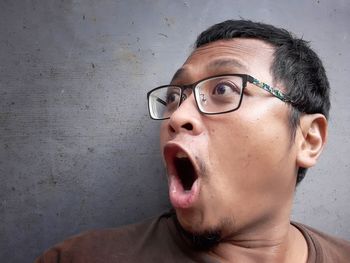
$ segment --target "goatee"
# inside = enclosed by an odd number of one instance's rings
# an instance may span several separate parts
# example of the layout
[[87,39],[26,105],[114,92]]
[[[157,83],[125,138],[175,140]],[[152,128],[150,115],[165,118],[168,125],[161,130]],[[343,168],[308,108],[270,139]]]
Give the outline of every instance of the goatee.
[[204,231],[200,233],[193,233],[186,230],[182,227],[177,218],[175,213],[174,218],[175,216],[175,224],[180,233],[182,234],[194,249],[198,250],[205,251],[209,250],[219,244],[222,239],[221,236],[221,231],[219,230],[214,230],[216,229]]

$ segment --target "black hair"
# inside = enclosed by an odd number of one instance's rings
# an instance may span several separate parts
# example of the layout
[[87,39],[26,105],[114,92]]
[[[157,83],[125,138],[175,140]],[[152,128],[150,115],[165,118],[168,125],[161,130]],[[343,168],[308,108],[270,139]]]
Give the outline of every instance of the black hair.
[[[302,39],[296,37],[291,33],[284,29],[275,27],[267,24],[255,22],[248,20],[228,20],[212,26],[200,34],[195,43],[195,48],[219,40],[227,40],[235,38],[249,38],[262,40],[270,44],[275,48],[273,61],[270,69],[273,75],[274,82],[283,84],[286,89],[286,94],[292,105],[289,120],[293,139],[300,120],[300,115],[303,113],[311,114],[316,113],[322,113],[328,120],[330,106],[329,89],[329,84],[325,70],[320,59],[317,55],[310,47],[308,42]],[[299,167],[296,180],[297,184],[304,178],[307,168]]]

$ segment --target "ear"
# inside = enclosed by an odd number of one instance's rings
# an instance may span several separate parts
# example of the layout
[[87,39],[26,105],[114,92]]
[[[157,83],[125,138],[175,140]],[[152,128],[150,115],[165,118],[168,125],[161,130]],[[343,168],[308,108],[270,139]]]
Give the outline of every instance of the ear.
[[327,120],[324,115],[320,114],[306,114],[301,116],[299,128],[296,136],[298,149],[297,158],[297,167],[309,168],[315,165],[319,156],[321,154],[327,139],[328,132],[327,129]]

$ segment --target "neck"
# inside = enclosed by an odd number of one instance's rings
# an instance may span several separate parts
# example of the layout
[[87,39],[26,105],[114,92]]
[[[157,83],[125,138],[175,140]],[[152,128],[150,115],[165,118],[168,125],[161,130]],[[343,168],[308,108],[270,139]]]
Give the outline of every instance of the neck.
[[185,231],[177,221],[177,225],[192,247],[214,258],[220,262],[249,262],[287,263],[298,262],[302,263],[307,262],[307,254],[308,249],[306,241],[302,234],[297,228],[290,224],[289,219],[284,223],[274,224],[268,223],[263,226],[261,225],[224,238],[220,237],[219,233],[210,233],[205,236],[195,236],[190,233]]
[[307,262],[307,243],[300,231],[288,222],[287,223],[274,225],[259,229],[255,229],[249,233],[239,234],[233,237],[221,240],[217,245],[210,249],[207,253],[216,258],[221,262],[252,262],[287,263],[298,262],[302,263]]

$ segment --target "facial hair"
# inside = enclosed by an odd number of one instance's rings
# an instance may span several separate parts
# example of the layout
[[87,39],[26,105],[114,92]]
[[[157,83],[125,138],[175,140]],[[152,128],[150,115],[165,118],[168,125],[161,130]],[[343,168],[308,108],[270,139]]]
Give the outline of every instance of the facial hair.
[[190,232],[184,229],[179,222],[175,213],[175,224],[178,230],[181,234],[190,244],[194,249],[202,251],[207,251],[219,244],[222,239],[221,236],[221,231],[218,229],[213,228],[213,229],[203,231],[199,233],[200,232],[194,233]]

